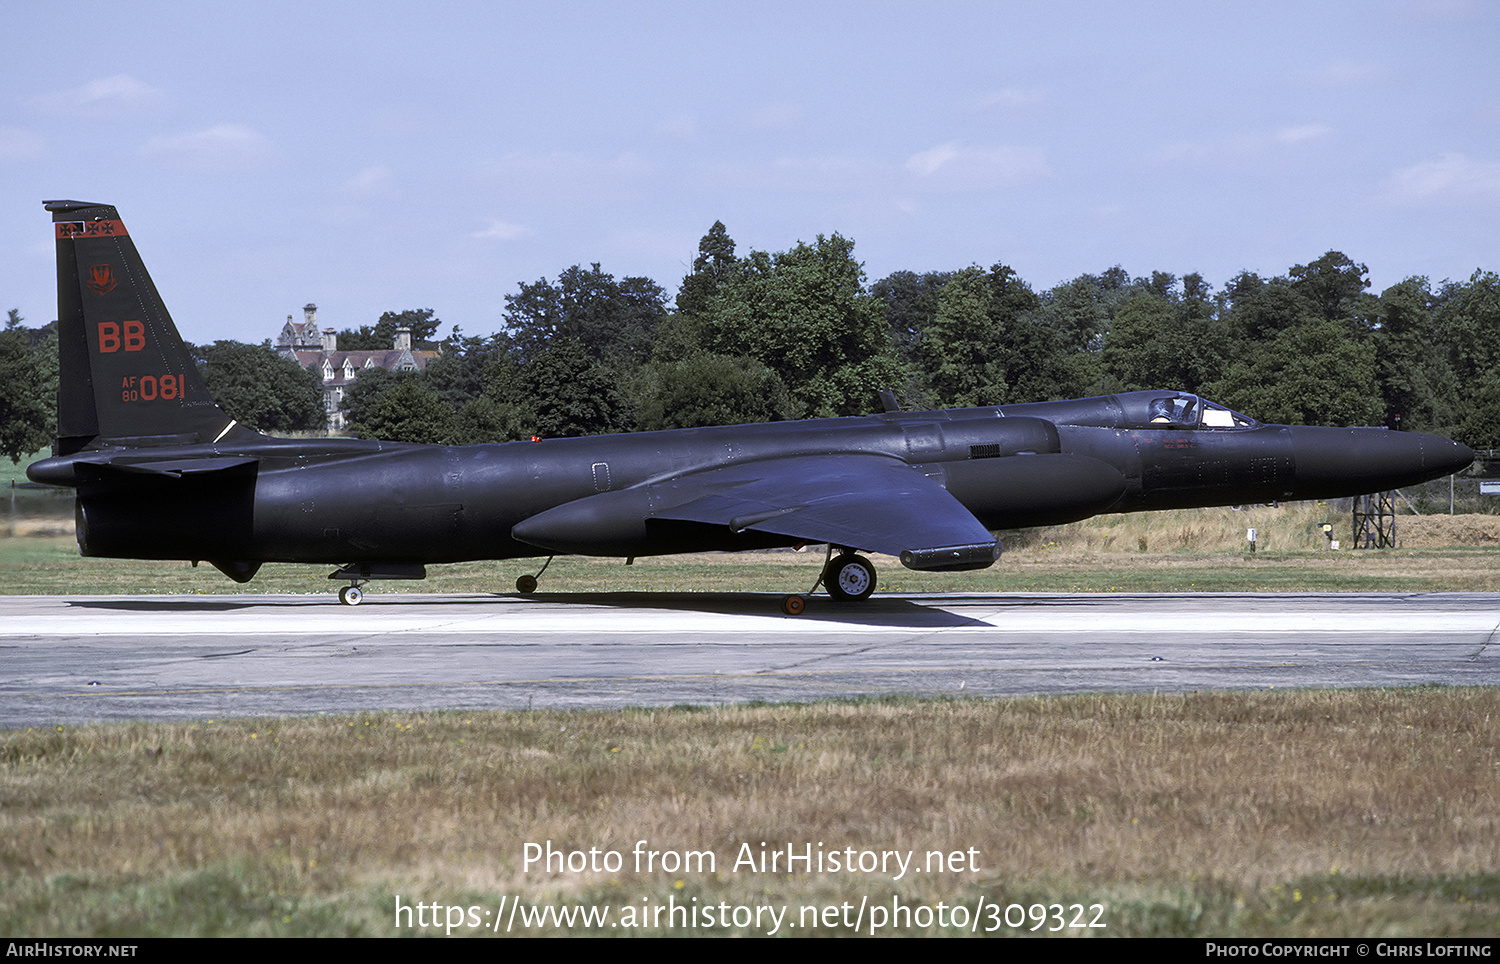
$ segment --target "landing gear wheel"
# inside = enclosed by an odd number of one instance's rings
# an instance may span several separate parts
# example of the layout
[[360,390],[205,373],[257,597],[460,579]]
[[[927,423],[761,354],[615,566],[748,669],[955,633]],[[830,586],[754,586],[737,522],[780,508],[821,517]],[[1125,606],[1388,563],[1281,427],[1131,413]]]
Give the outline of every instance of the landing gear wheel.
[[356,606],[361,603],[363,596],[362,590],[356,586],[347,586],[341,588],[338,592],[339,601],[346,606]]
[[876,571],[872,563],[863,557],[853,553],[844,553],[829,561],[824,574],[824,583],[831,597],[839,601],[864,600],[872,594],[876,586]]
[[523,594],[530,594],[535,592],[538,585],[538,581],[536,577],[530,574],[524,574],[517,578],[515,585],[518,593]]
[[795,594],[784,596],[781,602],[781,608],[784,614],[791,616],[796,616],[800,615],[804,612],[806,603],[803,596]]

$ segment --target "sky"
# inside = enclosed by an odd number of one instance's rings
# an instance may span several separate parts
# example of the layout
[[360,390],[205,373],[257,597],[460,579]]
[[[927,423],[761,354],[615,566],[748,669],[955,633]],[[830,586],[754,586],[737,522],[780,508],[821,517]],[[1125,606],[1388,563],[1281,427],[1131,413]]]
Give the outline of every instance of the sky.
[[1374,292],[1412,275],[1460,281],[1500,263],[1500,4],[1465,0],[1185,2],[498,2],[36,2],[0,0],[0,304],[38,326],[55,317],[54,243],[43,199],[77,199],[117,205],[182,334],[191,341],[274,339],[287,317],[316,302],[321,326],[360,327],[386,311],[425,307],[471,336],[501,329],[506,295],[576,264],[655,280],[673,297],[710,225],[721,219],[740,250],[781,251],[835,232],[853,240],[870,282],[894,273],[1009,264],[1037,291],[1118,264],[1132,275],[1200,273],[1217,290],[1243,269],[1274,277],[1335,249],[1366,265]]

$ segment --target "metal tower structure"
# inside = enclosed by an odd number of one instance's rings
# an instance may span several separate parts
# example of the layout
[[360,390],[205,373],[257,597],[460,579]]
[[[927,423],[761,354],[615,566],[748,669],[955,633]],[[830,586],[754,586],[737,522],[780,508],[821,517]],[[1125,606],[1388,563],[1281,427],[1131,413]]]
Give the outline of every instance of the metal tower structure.
[[1357,497],[1353,500],[1352,519],[1353,548],[1394,548],[1396,543],[1396,519],[1394,507],[1394,491],[1386,491]]

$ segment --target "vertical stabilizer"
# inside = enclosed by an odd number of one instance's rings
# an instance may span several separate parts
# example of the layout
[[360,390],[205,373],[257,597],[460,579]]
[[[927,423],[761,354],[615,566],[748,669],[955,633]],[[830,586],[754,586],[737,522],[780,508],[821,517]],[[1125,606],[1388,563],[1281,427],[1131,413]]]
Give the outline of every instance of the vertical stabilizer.
[[217,441],[235,428],[234,421],[215,405],[114,206],[60,199],[43,203],[53,215],[57,250],[59,346],[58,454],[71,454],[97,440],[129,445],[186,444]]

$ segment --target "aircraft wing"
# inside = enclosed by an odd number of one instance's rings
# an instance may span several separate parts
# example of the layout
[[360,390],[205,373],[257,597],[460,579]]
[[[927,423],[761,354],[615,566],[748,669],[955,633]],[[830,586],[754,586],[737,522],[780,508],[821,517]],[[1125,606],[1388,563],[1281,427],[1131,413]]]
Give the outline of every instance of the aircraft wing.
[[690,497],[686,502],[651,514],[656,518],[722,524],[736,530],[748,529],[899,556],[904,551],[942,546],[995,542],[993,536],[940,484],[901,461],[880,456],[842,455],[765,460],[696,473],[661,486]]
[[587,551],[586,540],[598,540],[605,532],[632,529],[656,519],[726,526],[735,531],[761,531],[805,541],[897,555],[911,568],[942,569],[986,567],[995,560],[996,538],[941,485],[898,459],[877,455],[841,454],[759,460],[696,472],[631,489],[590,496],[534,516],[514,528],[513,535],[523,541],[561,551]]

